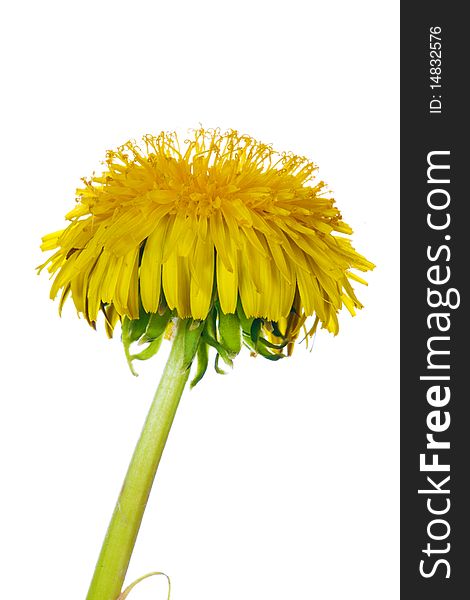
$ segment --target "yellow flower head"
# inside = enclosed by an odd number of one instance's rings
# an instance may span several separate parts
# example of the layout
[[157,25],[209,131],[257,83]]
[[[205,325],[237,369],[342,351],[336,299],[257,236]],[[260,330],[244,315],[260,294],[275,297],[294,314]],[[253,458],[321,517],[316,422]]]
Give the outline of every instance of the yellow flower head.
[[318,323],[333,333],[339,332],[337,314],[344,304],[351,313],[361,307],[349,279],[366,283],[349,269],[368,270],[374,266],[354,250],[347,236],[353,231],[343,220],[324,183],[315,179],[316,166],[306,158],[287,153],[277,153],[272,147],[232,130],[225,133],[200,128],[181,145],[175,132],[144,136],[141,146],[132,141],[107,154],[104,173],[84,180],[84,187],[77,190],[77,205],[65,217],[71,222],[65,229],[43,237],[42,250],[56,250],[45,264],[55,277],[51,289],[52,299],[61,291],[60,309],[69,293],[78,311],[94,326],[100,309],[105,313],[108,334],[118,320],[137,321],[144,315],[163,315],[204,321],[218,315],[237,315],[244,332],[256,322],[255,330],[278,354],[284,342],[290,346],[308,316],[315,316],[312,334]]

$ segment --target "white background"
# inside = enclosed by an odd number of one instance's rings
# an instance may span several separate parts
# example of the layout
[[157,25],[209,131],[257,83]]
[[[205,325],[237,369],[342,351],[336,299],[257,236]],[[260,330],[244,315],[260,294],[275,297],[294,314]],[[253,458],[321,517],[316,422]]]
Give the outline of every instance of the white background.
[[[48,275],[36,276],[33,268],[44,260],[38,248],[42,234],[62,228],[80,178],[98,168],[106,150],[147,132],[203,126],[239,129],[280,149],[307,155],[320,165],[320,176],[329,183],[346,221],[354,226],[354,246],[378,265],[359,294],[366,307],[354,320],[344,312],[338,338],[320,331],[311,354],[298,346],[292,359],[274,363],[242,356],[233,372],[222,378],[211,371],[200,385],[184,396],[167,445],[129,571],[128,581],[155,569],[171,575],[174,600],[314,600],[390,600],[398,596],[398,2],[348,1],[127,2],[109,1],[52,2],[11,2],[2,19],[1,240],[2,397],[0,425],[2,597],[10,599],[84,600],[97,555],[129,459],[164,362],[164,353],[140,367],[140,378],[133,378],[127,369],[118,336],[109,342],[102,331],[95,333],[67,307],[61,320],[48,296]],[[132,600],[167,598],[164,580],[147,580],[133,592]]]

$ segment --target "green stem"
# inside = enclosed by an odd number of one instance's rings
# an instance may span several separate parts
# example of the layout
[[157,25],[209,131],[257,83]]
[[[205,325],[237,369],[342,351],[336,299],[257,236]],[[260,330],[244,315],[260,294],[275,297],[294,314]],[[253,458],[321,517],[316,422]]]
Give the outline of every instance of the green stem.
[[152,485],[174,417],[190,371],[184,363],[184,344],[186,328],[186,321],[179,320],[169,357],[134,453],[103,543],[86,600],[116,600],[120,594]]

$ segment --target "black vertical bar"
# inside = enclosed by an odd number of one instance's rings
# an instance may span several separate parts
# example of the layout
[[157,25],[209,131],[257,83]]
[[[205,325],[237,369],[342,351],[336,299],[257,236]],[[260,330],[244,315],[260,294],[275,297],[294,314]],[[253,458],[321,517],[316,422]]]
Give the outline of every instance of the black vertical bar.
[[401,2],[401,377],[401,599],[459,600],[470,595],[470,397],[466,374],[470,372],[468,293],[470,253],[469,207],[470,197],[466,181],[470,168],[468,102],[466,95],[469,66],[469,26],[464,14],[464,3],[431,0],[426,2]]

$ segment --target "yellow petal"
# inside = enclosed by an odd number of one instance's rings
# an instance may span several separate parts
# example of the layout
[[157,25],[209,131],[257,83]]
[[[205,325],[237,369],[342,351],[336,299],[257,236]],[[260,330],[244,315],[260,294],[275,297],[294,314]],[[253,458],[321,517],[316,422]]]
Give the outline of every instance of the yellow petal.
[[195,319],[203,319],[207,316],[212,297],[213,282],[214,276],[214,248],[211,240],[205,242],[199,238],[196,243],[194,254],[191,261],[193,267],[191,271],[190,296],[191,316]]
[[140,269],[140,285],[142,304],[145,311],[153,313],[157,312],[160,301],[161,278],[163,251],[165,243],[168,225],[168,218],[164,218],[159,223],[147,240],[143,253]]

